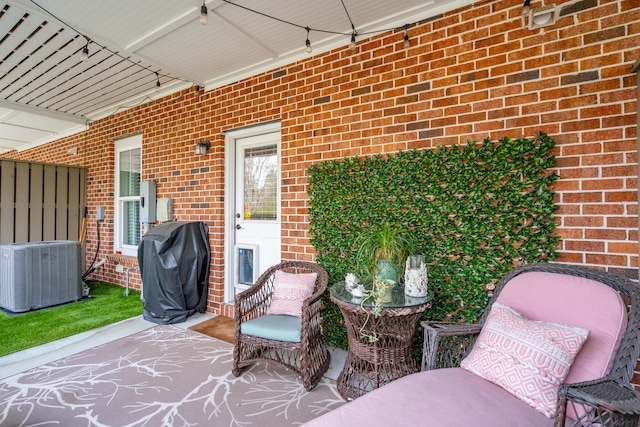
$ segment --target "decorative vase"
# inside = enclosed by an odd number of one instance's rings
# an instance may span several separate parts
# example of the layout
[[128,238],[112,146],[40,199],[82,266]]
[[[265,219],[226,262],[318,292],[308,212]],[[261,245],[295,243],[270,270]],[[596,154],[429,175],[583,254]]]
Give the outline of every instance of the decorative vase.
[[396,270],[393,265],[391,261],[384,259],[380,259],[377,266],[376,271],[376,276],[386,280],[396,281]]
[[405,294],[412,297],[425,297],[428,293],[428,280],[426,264],[423,255],[412,255],[407,258],[405,269]]

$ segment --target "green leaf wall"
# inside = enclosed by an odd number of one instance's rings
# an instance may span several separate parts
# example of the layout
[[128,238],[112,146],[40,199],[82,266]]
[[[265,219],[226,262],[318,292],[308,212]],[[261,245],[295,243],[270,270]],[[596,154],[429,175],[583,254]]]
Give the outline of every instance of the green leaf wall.
[[[416,246],[412,252],[425,255],[428,265],[429,285],[435,294],[434,306],[425,313],[425,318],[442,320],[474,322],[484,309],[492,285],[517,263],[554,259],[559,238],[553,234],[555,226],[552,185],[559,177],[549,169],[556,165],[552,151],[556,143],[542,132],[537,139],[513,139],[505,138],[496,143],[486,140],[482,143],[468,142],[466,146],[414,151],[363,158],[354,157],[315,164],[308,169],[312,244],[317,252],[317,262],[327,268],[331,284],[342,280],[347,273],[354,272],[355,242],[363,232],[386,223],[405,229]],[[326,293],[325,300],[323,333],[328,344],[345,348],[347,340],[340,313]]]

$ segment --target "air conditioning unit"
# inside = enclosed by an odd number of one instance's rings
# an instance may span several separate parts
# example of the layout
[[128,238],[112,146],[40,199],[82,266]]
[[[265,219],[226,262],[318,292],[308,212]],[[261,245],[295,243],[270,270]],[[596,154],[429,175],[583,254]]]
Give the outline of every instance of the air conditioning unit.
[[245,290],[255,283],[259,275],[258,252],[259,246],[250,244],[235,244],[235,273],[236,281],[235,286],[237,291]]
[[0,307],[13,312],[23,312],[79,300],[82,296],[82,287],[81,250],[80,242],[74,241],[46,241],[42,242],[19,243],[4,245],[0,245]]

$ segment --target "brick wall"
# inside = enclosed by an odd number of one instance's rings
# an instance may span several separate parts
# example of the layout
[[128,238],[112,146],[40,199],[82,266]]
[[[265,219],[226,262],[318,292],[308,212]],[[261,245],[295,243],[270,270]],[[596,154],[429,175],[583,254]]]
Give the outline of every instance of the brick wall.
[[[464,143],[468,139],[532,137],[542,130],[558,141],[557,232],[562,236],[560,261],[590,265],[637,277],[638,255],[636,115],[636,83],[630,67],[640,56],[640,3],[636,0],[586,0],[575,2],[554,1],[564,7],[558,24],[531,32],[521,14],[522,0],[487,0],[409,27],[411,48],[403,48],[403,31],[388,32],[359,42],[355,51],[345,47],[223,87],[201,92],[193,88],[96,121],[84,132],[22,153],[10,153],[10,157],[46,162],[80,164],[89,167],[88,198],[89,205],[87,259],[91,259],[96,247],[95,206],[107,206],[107,219],[101,226],[100,258],[113,254],[113,140],[139,132],[143,134],[143,180],[156,180],[158,197],[174,197],[176,217],[181,220],[200,220],[209,223],[212,250],[209,311],[229,315],[232,311],[223,305],[224,141],[222,131],[273,120],[282,120],[282,258],[313,260],[313,249],[309,244],[305,169],[314,162],[338,158]],[[91,277],[124,285],[125,275],[114,271],[116,262],[135,264],[135,260],[110,257],[110,262]],[[194,143],[208,138],[213,145],[207,156],[194,156]],[[139,287],[139,273],[131,272],[131,286]],[[80,148],[77,157],[66,153],[72,147]]]

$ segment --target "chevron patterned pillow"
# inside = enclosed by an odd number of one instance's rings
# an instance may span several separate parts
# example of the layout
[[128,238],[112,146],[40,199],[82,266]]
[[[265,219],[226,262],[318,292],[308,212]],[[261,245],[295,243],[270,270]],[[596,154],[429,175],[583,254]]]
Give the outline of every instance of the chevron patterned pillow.
[[268,314],[272,314],[287,315],[301,317],[302,305],[303,301],[313,295],[317,273],[307,273],[299,274],[289,273],[279,270],[275,271],[274,287],[274,291],[271,304],[268,310]]
[[546,322],[530,320],[509,306],[498,302],[494,303],[483,328],[471,352],[461,363],[461,367],[487,380],[500,386],[550,418],[555,416],[557,409],[557,394],[559,386],[566,377],[575,357],[588,337],[589,331],[584,328]]

